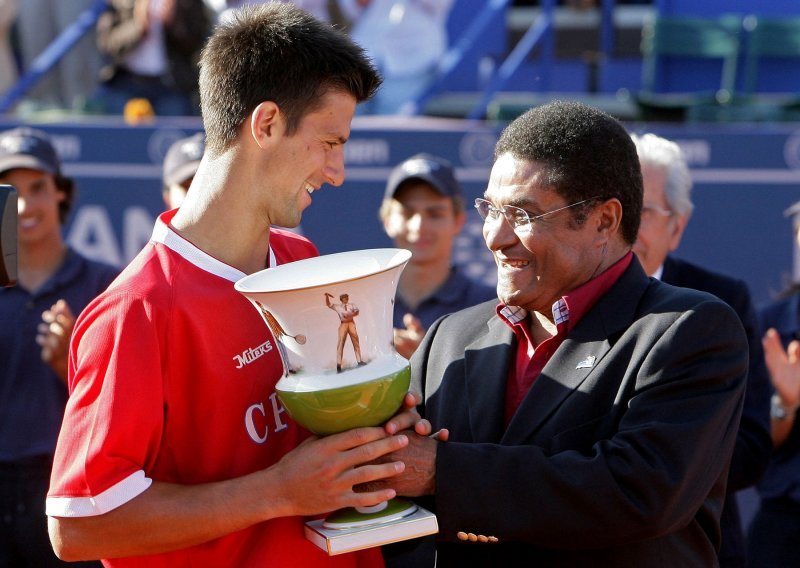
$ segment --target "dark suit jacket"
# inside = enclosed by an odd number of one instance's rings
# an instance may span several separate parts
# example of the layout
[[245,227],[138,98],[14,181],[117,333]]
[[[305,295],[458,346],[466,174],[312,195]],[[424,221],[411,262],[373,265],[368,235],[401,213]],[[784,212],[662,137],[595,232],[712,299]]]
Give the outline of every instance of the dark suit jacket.
[[734,309],[741,320],[748,338],[749,354],[749,366],[744,407],[728,479],[728,495],[721,518],[722,542],[720,553],[720,563],[724,568],[744,567],[746,563],[746,549],[735,492],[754,485],[764,473],[772,451],[772,444],[770,432],[769,403],[771,388],[769,378],[764,361],[760,330],[747,286],[743,281],[715,273],[680,259],[668,257],[664,264],[662,281],[678,286],[709,292],[721,299]]
[[[584,566],[715,567],[720,540],[719,519],[743,401],[747,366],[747,342],[741,323],[732,309],[711,294],[676,288],[647,277],[635,258],[621,278],[579,322],[543,369],[506,430],[503,424],[506,377],[515,352],[513,333],[496,315],[493,300],[436,321],[412,360],[412,387],[425,395],[421,410],[436,428],[450,428],[450,441],[438,444],[435,496],[431,504],[438,516],[437,566]],[[466,542],[456,539],[459,531],[498,538],[498,542]],[[432,559],[417,558],[411,566],[431,565]]]

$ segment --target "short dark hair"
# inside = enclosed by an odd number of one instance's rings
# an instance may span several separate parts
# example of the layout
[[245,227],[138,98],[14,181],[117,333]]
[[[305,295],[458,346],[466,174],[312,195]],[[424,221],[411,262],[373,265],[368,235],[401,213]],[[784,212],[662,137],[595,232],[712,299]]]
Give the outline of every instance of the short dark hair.
[[59,203],[59,219],[61,225],[65,225],[74,203],[76,190],[74,179],[59,175],[53,175],[54,182],[58,190],[65,194],[64,200]]
[[643,185],[640,164],[635,146],[625,128],[615,119],[602,111],[578,102],[555,101],[528,110],[504,129],[495,147],[495,160],[507,152],[517,159],[539,163],[545,167],[547,184],[570,203],[592,198],[591,202],[573,209],[573,219],[578,224],[584,222],[590,209],[599,200],[618,199],[622,205],[621,235],[629,245],[635,242],[639,227],[643,196]]
[[346,35],[291,4],[270,2],[265,4],[244,6],[232,12],[231,17],[218,24],[202,52],[199,82],[202,114],[208,149],[215,154],[226,150],[238,134],[239,129],[247,117],[260,102],[271,101],[277,104],[286,120],[288,135],[295,132],[303,116],[319,107],[324,95],[332,91],[352,94],[357,102],[363,102],[375,94],[382,80],[365,52]]

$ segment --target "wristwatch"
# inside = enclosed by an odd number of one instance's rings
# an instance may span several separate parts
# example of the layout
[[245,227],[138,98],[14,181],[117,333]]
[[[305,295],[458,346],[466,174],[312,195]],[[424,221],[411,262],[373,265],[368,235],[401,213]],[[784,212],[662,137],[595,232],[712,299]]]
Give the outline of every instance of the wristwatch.
[[778,394],[776,393],[771,397],[770,414],[771,418],[778,420],[784,420],[790,417],[793,417],[797,409],[795,408],[786,407]]

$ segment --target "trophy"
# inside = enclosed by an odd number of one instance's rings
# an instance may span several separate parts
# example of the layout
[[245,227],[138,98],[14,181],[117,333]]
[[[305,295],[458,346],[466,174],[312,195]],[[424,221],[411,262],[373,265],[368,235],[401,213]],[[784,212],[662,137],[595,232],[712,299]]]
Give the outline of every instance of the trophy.
[[[299,424],[317,435],[333,434],[357,427],[381,425],[399,410],[410,383],[409,362],[394,350],[392,325],[394,298],[400,274],[412,255],[408,250],[388,248],[351,251],[310,258],[259,271],[236,282],[235,289],[249,299],[260,313],[277,341],[285,372],[276,385],[276,393],[289,415]],[[408,500],[393,499],[372,507],[343,509],[305,524],[306,537],[331,555],[418,537],[438,532],[436,516]]]

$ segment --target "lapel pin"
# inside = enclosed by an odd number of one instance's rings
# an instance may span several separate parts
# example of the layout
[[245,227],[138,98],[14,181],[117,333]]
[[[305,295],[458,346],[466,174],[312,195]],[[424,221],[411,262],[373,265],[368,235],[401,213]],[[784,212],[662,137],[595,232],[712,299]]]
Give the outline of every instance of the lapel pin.
[[588,356],[577,364],[576,369],[591,368],[594,364],[597,358],[593,355]]

